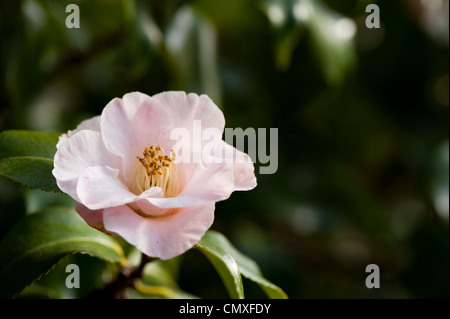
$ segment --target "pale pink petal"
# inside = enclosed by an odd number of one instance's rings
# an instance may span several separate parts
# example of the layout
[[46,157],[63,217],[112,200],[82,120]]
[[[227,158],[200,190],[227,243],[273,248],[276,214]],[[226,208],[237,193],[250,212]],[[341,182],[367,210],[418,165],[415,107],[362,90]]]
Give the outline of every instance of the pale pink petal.
[[122,99],[117,98],[111,101],[104,109],[101,118],[102,135],[106,146],[111,152],[122,158],[125,181],[129,186],[134,180],[134,167],[136,160],[136,156],[140,156],[146,147],[165,143],[162,136],[169,136],[170,121],[163,107],[159,102],[144,94],[136,92],[126,94]]
[[240,151],[234,147],[228,144],[224,141],[221,141],[222,143],[220,150],[213,156],[221,158],[225,162],[232,162],[233,164],[234,184],[235,190],[242,191],[240,190],[246,191],[255,188],[257,184],[256,179],[254,172],[254,165],[250,157],[245,153]]
[[122,183],[119,177],[119,170],[103,166],[96,166],[85,169],[79,176],[77,188],[77,194],[80,202],[92,210],[100,209],[110,207],[119,206],[125,204],[132,203],[144,198],[151,197],[162,197],[164,194],[160,187],[153,187],[138,195],[132,193],[124,183]]
[[225,121],[223,113],[215,103],[206,95],[198,95],[194,93],[187,94],[181,91],[172,91],[168,92],[163,92],[153,96],[154,99],[159,101],[164,106],[168,113],[171,120],[171,124],[172,128],[187,128],[191,133],[194,121],[195,120],[200,120],[201,122],[202,128],[216,128],[222,132],[225,125]]
[[222,111],[206,95],[186,94],[182,92],[165,92],[151,97],[138,92],[134,92],[124,95],[123,99],[114,98],[105,108],[101,117],[101,130],[106,147],[113,153],[122,158],[123,168],[123,175],[126,183],[130,188],[133,181],[133,174],[136,157],[141,155],[145,147],[161,145],[166,152],[178,141],[170,139],[172,130],[178,128],[186,129],[191,139],[196,138],[200,139],[200,143],[203,144],[201,132],[197,138],[193,132],[193,127],[195,119],[201,121],[201,131],[208,128],[215,128],[222,133],[225,122]]
[[61,144],[54,157],[54,168],[52,172],[57,182],[58,187],[64,192],[68,194],[77,201],[79,200],[76,190],[77,185],[80,174],[88,167],[97,166],[101,166],[120,167],[120,158],[110,153],[105,147],[99,132],[88,130],[83,130],[71,136],[66,142]]
[[75,204],[75,209],[80,216],[92,227],[97,229],[103,232],[107,232],[104,228],[103,221],[103,209],[97,210],[91,210],[87,208],[87,207],[76,201]]
[[145,198],[133,203],[136,205],[134,206],[130,205],[131,208],[141,210],[144,215],[155,216],[159,216],[164,214],[167,213],[168,209],[158,207],[152,204],[150,199],[149,198]]
[[146,198],[153,205],[162,208],[171,208],[192,206],[201,204],[212,201],[214,202],[227,199],[234,190],[234,178],[232,164],[228,163],[211,163],[207,164],[183,163],[179,163],[178,166],[180,183],[185,186],[176,197],[166,198]]
[[198,206],[190,207],[178,209],[168,216],[152,218],[146,218],[137,214],[127,206],[114,207],[105,209],[104,214],[104,225],[107,230],[118,234],[131,244],[147,255],[165,260],[180,255],[195,245],[203,236],[213,223],[215,204],[211,202]]
[[72,136],[80,131],[85,130],[90,130],[98,132],[100,132],[100,116],[96,116],[83,121],[76,127],[76,129],[71,131],[69,130],[66,134],[62,134],[59,138],[59,140],[56,146],[57,148],[58,149],[62,143],[66,141]]

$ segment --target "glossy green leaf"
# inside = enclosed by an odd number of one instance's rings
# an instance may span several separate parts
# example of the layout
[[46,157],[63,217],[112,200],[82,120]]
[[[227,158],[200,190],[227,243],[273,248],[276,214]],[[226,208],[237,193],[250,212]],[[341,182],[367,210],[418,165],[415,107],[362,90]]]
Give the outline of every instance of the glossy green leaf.
[[[47,298],[56,299],[71,299],[87,297],[94,289],[99,289],[104,286],[107,278],[114,278],[121,267],[115,264],[106,262],[105,261],[87,254],[72,254],[65,257],[45,275],[28,287],[23,290],[16,298],[39,299]],[[80,270],[79,288],[75,289],[66,286],[66,280],[69,274],[66,271],[67,266],[71,264],[77,264]]]
[[64,207],[58,207],[28,216],[16,225],[5,237],[0,243],[0,298],[11,298],[50,270],[62,258],[68,254],[75,253],[86,253],[109,262],[123,262],[124,256],[123,250],[114,238],[89,227],[73,209]]
[[46,133],[27,131],[5,131],[0,134],[0,175],[4,176],[31,188],[37,188],[47,191],[60,192],[55,180],[51,172],[53,168],[53,158],[56,151],[56,146],[60,133]]
[[202,239],[201,242],[205,242],[211,245],[213,245],[222,249],[233,258],[236,262],[242,275],[248,279],[253,281],[260,286],[269,298],[278,299],[284,299],[288,298],[284,291],[280,288],[264,278],[260,269],[256,262],[251,259],[240,252],[232,245],[224,235],[216,231],[208,231]]
[[61,133],[49,133],[29,131],[19,130],[11,130],[9,131],[5,131],[0,134],[0,159],[12,157],[25,156],[54,159],[53,158],[56,152],[56,144]]
[[55,179],[52,174],[53,164],[53,160],[45,158],[27,157],[14,157],[0,160],[0,175],[7,177],[16,182],[18,182],[28,187],[41,189],[47,191],[60,192]]
[[211,236],[205,235],[195,246],[211,263],[214,267],[221,278],[227,290],[230,297],[234,299],[244,299],[244,292],[242,280],[238,265],[232,255],[215,242]]

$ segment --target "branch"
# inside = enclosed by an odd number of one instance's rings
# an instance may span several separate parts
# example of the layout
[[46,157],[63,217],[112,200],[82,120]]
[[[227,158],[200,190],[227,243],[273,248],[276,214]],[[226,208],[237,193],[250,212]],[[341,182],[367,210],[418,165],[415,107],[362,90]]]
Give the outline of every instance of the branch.
[[143,274],[144,268],[146,264],[154,259],[146,255],[142,254],[141,262],[138,267],[130,268],[123,268],[115,280],[109,283],[102,288],[94,290],[87,295],[86,298],[91,299],[127,299],[126,289],[134,286],[135,279],[141,278]]

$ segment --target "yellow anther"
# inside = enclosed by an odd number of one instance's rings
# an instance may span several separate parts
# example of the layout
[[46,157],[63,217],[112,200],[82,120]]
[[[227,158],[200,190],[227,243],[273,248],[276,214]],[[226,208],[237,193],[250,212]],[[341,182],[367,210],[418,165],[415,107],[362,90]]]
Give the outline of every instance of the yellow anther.
[[139,162],[138,166],[136,168],[136,174],[135,193],[139,194],[152,187],[159,187],[164,191],[165,197],[174,197],[178,192],[178,188],[177,165],[174,163],[176,155],[172,148],[168,156],[160,145],[156,146],[152,145],[149,147],[145,147],[142,154],[142,157],[136,157]]

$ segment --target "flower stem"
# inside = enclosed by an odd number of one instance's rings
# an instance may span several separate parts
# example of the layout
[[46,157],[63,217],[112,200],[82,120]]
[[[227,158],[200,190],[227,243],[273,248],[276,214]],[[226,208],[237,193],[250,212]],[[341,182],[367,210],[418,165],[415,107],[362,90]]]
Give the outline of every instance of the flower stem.
[[118,274],[117,278],[100,289],[95,290],[91,292],[87,295],[87,298],[104,299],[127,299],[127,295],[126,292],[127,288],[133,287],[135,280],[142,277],[144,269],[146,264],[155,259],[143,254],[142,255],[140,264],[136,267],[131,267],[123,268],[121,272]]

